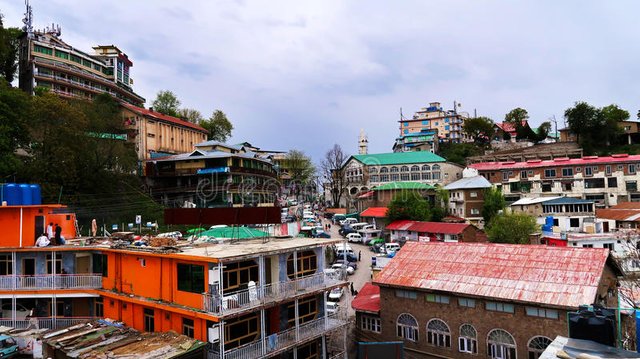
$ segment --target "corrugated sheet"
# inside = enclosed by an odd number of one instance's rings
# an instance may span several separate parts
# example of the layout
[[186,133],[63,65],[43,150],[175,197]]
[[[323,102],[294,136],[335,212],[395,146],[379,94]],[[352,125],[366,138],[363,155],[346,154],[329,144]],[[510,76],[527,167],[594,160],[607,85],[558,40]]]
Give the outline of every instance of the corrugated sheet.
[[615,164],[634,163],[640,161],[640,155],[614,155],[601,157],[595,156],[591,156],[580,158],[570,158],[539,161],[541,160],[532,160],[525,162],[515,162],[511,161],[503,162],[482,162],[469,165],[469,167],[479,170],[491,170],[495,171],[526,168],[539,168],[548,167],[581,165],[600,164]]
[[609,208],[611,209],[596,209],[596,217],[599,218],[615,220],[620,221],[640,221],[639,216],[640,218],[640,210],[635,210],[631,209],[627,210],[618,210]]
[[407,242],[391,262],[383,269],[374,282],[383,285],[397,286],[455,293],[459,295],[466,295],[534,303],[574,308],[580,305],[592,303],[596,297],[597,289],[608,255],[608,250],[599,248],[577,248],[478,243],[425,243]]
[[358,294],[353,300],[351,305],[354,310],[358,311],[362,311],[374,313],[379,313],[380,309],[380,289],[378,286],[368,282],[363,285],[362,289],[358,293]]
[[362,217],[371,217],[382,218],[386,217],[387,209],[389,208],[385,207],[369,207],[359,215]]
[[408,228],[416,221],[404,220],[399,220],[391,223],[384,228],[387,230],[408,230]]
[[366,165],[395,165],[421,163],[440,162],[445,162],[445,159],[433,153],[426,151],[418,151],[414,152],[395,152],[374,154],[358,155],[354,155],[351,157]]
[[484,188],[488,188],[492,186],[490,182],[483,176],[475,176],[471,177],[467,177],[451,183],[445,186],[444,189],[448,190],[471,189]]
[[433,222],[414,221],[403,220],[399,221],[395,221],[384,228],[390,230],[394,230],[413,231],[421,233],[452,234],[459,234],[471,224],[463,223],[455,223]]

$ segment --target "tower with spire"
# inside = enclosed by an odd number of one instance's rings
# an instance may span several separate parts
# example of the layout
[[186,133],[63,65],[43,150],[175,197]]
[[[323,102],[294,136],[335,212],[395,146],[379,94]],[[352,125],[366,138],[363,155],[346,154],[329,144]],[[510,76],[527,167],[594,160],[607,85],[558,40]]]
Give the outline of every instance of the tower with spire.
[[368,154],[368,140],[366,135],[363,128],[362,130],[361,128],[359,138],[358,144],[359,142],[359,153],[360,155],[364,155]]

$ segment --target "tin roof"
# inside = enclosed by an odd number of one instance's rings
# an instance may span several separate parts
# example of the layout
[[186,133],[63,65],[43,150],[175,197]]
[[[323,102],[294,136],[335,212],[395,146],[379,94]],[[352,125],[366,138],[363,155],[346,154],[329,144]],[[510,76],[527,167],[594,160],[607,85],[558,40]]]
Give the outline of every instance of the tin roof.
[[527,198],[529,197],[522,198],[511,204],[511,206],[525,205],[529,205],[541,203],[560,198],[562,198],[558,196],[555,196],[551,197],[537,197]]
[[433,153],[426,151],[414,151],[410,152],[396,152],[375,154],[357,155],[353,155],[352,158],[366,165],[395,165],[419,163],[442,162],[446,161],[445,159]]
[[471,177],[467,177],[456,181],[444,186],[444,189],[448,190],[469,189],[484,188],[488,188],[492,186],[490,182],[483,176],[475,176]]
[[636,155],[618,154],[619,155],[603,156],[587,156],[580,158],[558,158],[551,160],[529,160],[525,162],[505,161],[507,162],[482,162],[469,165],[469,167],[482,171],[494,171],[520,169],[531,168],[559,167],[564,166],[574,166],[602,164],[621,164],[640,161],[640,155]]
[[362,212],[360,214],[361,217],[371,217],[382,218],[386,217],[387,209],[389,208],[385,207],[370,207],[368,208]]
[[135,106],[127,103],[122,103],[122,107],[123,106],[132,111],[139,114],[139,115],[148,116],[158,120],[175,124],[184,127],[188,127],[197,131],[202,132],[209,132],[202,127],[198,125],[181,119],[176,117],[170,116],[144,108]]
[[371,313],[378,314],[380,310],[380,289],[377,285],[367,282],[358,293],[358,294],[353,300],[351,304],[352,308],[357,311],[367,312]]
[[413,231],[421,233],[431,233],[454,234],[460,234],[471,224],[463,223],[428,222],[418,221],[394,221],[384,228],[391,230],[402,230]]
[[392,182],[386,183],[377,187],[373,189],[374,191],[391,190],[427,190],[435,188],[428,184],[418,182],[402,181],[397,182]]
[[464,295],[561,307],[577,308],[579,305],[592,303],[596,297],[598,287],[608,256],[608,250],[603,248],[579,248],[483,243],[431,243],[407,242],[391,261],[384,268],[374,280],[376,284],[454,293],[458,295]]
[[625,221],[630,222],[628,221],[640,222],[640,210],[628,209],[616,209],[611,208],[607,209],[596,209],[596,217],[599,218],[614,220],[619,221]]
[[552,205],[571,204],[592,204],[595,202],[592,200],[586,200],[569,197],[561,197],[559,198],[553,199],[543,202],[543,205]]

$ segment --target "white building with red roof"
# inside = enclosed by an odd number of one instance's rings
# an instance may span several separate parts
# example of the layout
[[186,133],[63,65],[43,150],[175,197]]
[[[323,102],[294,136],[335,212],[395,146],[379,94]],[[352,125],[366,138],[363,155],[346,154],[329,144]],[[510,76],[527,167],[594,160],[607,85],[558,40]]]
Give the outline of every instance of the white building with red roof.
[[384,228],[389,232],[392,243],[393,242],[418,241],[423,242],[486,242],[487,238],[486,234],[475,226],[468,223],[425,222],[423,221],[399,220],[391,223]]

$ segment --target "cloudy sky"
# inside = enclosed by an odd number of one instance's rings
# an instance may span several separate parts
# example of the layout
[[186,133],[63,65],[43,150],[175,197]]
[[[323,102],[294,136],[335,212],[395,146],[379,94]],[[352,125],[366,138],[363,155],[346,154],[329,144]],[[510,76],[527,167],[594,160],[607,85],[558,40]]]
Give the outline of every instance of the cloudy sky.
[[[485,1],[481,0],[403,1],[292,0],[180,1],[157,0],[141,1],[32,0],[36,29],[54,22],[62,25],[62,39],[81,50],[90,51],[93,45],[114,44],[127,53],[133,62],[134,90],[146,98],[148,107],[158,90],[168,89],[177,94],[185,107],[196,108],[208,117],[214,109],[223,109],[235,126],[231,143],[247,141],[264,148],[284,150],[299,148],[317,160],[336,142],[349,153],[357,152],[357,140],[361,127],[369,134],[370,152],[389,152],[398,131],[399,108],[408,116],[431,101],[439,101],[447,108],[460,101],[463,110],[500,121],[514,107],[526,107],[535,125],[555,115],[561,128],[564,110],[580,99],[601,107],[614,102],[635,115],[640,106],[637,102],[640,56],[638,22],[640,3],[633,1]],[[0,9],[8,26],[20,26],[24,9],[23,0],[0,0]]]

